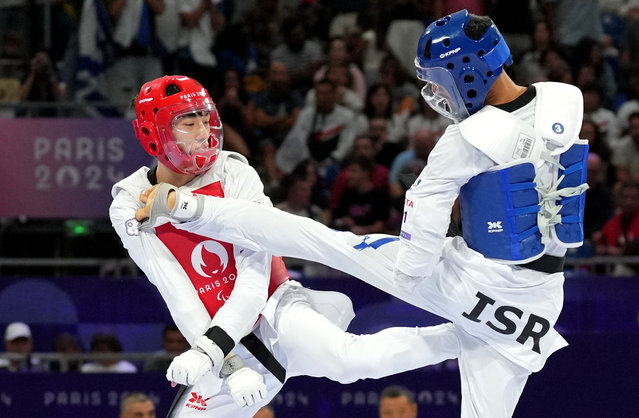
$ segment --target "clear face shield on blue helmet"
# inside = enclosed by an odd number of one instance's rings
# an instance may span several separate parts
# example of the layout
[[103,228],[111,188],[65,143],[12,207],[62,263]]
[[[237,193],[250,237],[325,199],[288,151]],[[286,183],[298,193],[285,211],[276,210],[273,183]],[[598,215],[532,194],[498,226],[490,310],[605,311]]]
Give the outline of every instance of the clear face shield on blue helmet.
[[416,58],[415,62],[418,78],[426,83],[422,89],[421,94],[424,99],[431,108],[445,117],[457,122],[461,121],[469,116],[468,110],[451,73],[446,69],[438,67],[430,68],[424,68],[419,65],[419,61]]

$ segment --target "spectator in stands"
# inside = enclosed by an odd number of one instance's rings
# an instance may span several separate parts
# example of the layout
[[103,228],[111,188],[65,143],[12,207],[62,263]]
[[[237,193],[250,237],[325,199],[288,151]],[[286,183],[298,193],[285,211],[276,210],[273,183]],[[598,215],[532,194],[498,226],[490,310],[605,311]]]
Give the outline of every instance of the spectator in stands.
[[380,74],[379,70],[382,59],[384,55],[383,50],[383,46],[380,41],[384,37],[380,37],[377,30],[377,12],[371,8],[368,8],[359,12],[356,19],[357,26],[361,31],[361,36],[358,38],[353,36],[352,39],[359,41],[353,55],[354,60],[358,63],[363,71],[367,86],[379,81]]
[[609,186],[613,185],[616,181],[616,170],[612,163],[612,150],[604,140],[600,132],[598,124],[589,117],[585,117],[582,122],[582,127],[579,136],[582,139],[588,140],[589,148],[589,152],[596,154],[601,160],[601,167],[599,171],[599,176],[598,180],[602,181]]
[[253,155],[262,155],[262,160],[257,162],[259,166],[263,166],[265,176],[268,181],[266,187],[276,185],[281,179],[282,174],[277,167],[275,160],[275,153],[285,137],[295,123],[300,112],[304,106],[304,97],[297,91],[292,89],[290,77],[286,65],[280,61],[272,61],[269,67],[266,88],[256,96],[253,119],[255,126],[256,143],[249,144]]
[[121,108],[125,109],[141,84],[147,79],[156,77],[162,74],[162,63],[154,47],[157,41],[154,17],[164,11],[164,0],[146,0],[142,1],[128,0],[106,2],[109,16],[113,25],[113,41],[115,61],[111,67],[105,72],[106,82],[105,91],[107,91],[110,99]]
[[331,23],[332,12],[326,1],[306,0],[280,0],[284,5],[285,9],[289,10],[289,14],[302,24],[306,30],[307,38],[315,40],[323,45],[329,37],[329,27]]
[[[534,25],[533,13],[530,0],[492,0],[487,3],[485,14],[490,15],[504,37],[508,45],[515,60],[519,59],[525,51],[529,49],[531,44],[531,34]],[[527,78],[526,84],[530,82],[531,78]]]
[[417,177],[422,170],[426,165],[430,153],[433,149],[443,131],[433,131],[423,128],[416,132],[412,138],[411,147],[396,156],[391,166],[389,176],[389,191],[391,199],[399,201],[403,208],[404,196],[406,189],[401,181],[402,175],[412,175]]
[[296,91],[291,88],[291,80],[286,65],[280,61],[272,61],[269,66],[265,89],[257,94],[255,100],[255,106],[253,119],[257,130],[259,129],[258,138],[279,145],[288,131],[292,128],[299,113],[304,106],[304,97]]
[[579,86],[582,91],[584,99],[584,119],[589,118],[597,124],[601,135],[606,143],[613,149],[620,144],[621,134],[616,114],[612,111],[602,106],[601,97],[601,89],[596,83]]
[[270,54],[271,61],[281,61],[286,65],[292,81],[292,87],[305,94],[313,85],[313,75],[319,67],[323,58],[323,53],[320,45],[314,40],[308,39],[306,29],[301,21],[293,16],[284,20],[281,27],[283,40]]
[[164,328],[162,338],[162,350],[158,351],[155,357],[149,359],[144,363],[143,370],[146,371],[159,371],[166,372],[173,358],[190,348],[187,341],[175,324],[169,324]]
[[616,210],[616,214],[610,219],[606,223],[596,235],[595,241],[597,254],[622,255],[635,252],[631,245],[639,238],[639,183],[630,181],[620,184],[618,189],[615,194]]
[[[30,60],[30,70],[26,77],[21,81],[20,88],[20,101],[27,102],[55,102],[61,99],[64,95],[64,90],[52,63],[48,52],[44,50],[38,50]],[[57,108],[53,106],[51,107],[35,107],[25,111],[17,112],[17,116],[44,117],[56,117],[59,113]]]
[[164,74],[172,74],[177,72],[177,58],[178,44],[180,36],[181,24],[181,20],[179,12],[180,0],[163,0],[165,6],[162,12],[154,16],[155,31],[158,39],[157,45],[158,49],[158,54],[162,63],[162,69]]
[[249,29],[244,25],[240,23],[231,23],[221,32],[217,36],[215,42],[215,52],[220,65],[220,70],[225,71],[229,69],[235,69],[244,78],[255,74],[259,70],[258,61],[259,58],[253,41],[250,37]]
[[15,79],[19,81],[25,78],[28,73],[29,67],[29,58],[27,54],[27,47],[23,38],[18,31],[11,29],[4,29],[2,32],[2,44],[0,48],[0,59],[2,59],[2,64],[0,67],[0,77]]
[[551,31],[551,27],[548,21],[542,19],[537,21],[534,25],[532,33],[532,45],[520,58],[515,61],[515,77],[518,82],[523,84],[543,81],[547,80],[547,72],[541,61],[545,51],[556,48],[554,41],[554,37]]
[[639,181],[639,112],[633,112],[628,119],[628,134],[621,141],[619,146],[613,150],[613,157],[612,162],[616,168],[617,180],[622,182],[628,180]]
[[243,5],[249,5],[244,11],[240,13],[240,22],[249,32],[249,37],[256,50],[258,66],[264,68],[268,65],[270,52],[276,48],[282,41],[282,36],[281,32],[282,22],[287,16],[283,9],[282,2],[277,0],[259,0],[261,1],[242,2]]
[[[595,233],[592,238],[595,254],[600,255],[612,255],[616,256],[629,255],[639,255],[639,183],[633,181],[629,181],[621,184],[616,192],[617,214],[604,225],[601,230]],[[622,264],[615,265],[614,275],[632,275],[636,273],[635,271]]]
[[576,71],[575,84],[581,88],[584,84],[580,79],[579,74],[584,71],[588,71],[592,73],[591,80],[597,84],[600,88],[601,100],[601,105],[609,109],[614,109],[616,105],[618,86],[616,79],[616,75],[610,63],[604,59],[604,47],[602,41],[586,38],[578,42],[576,49]]
[[120,418],[155,418],[156,416],[155,406],[152,400],[148,396],[141,392],[130,392],[123,397],[120,404]]
[[314,185],[312,181],[304,176],[296,173],[292,173],[284,178],[283,185],[285,196],[285,200],[275,205],[277,208],[296,215],[310,218],[322,223],[326,223],[325,216],[321,208],[312,202],[313,188]]
[[[105,358],[86,363],[82,365],[80,371],[84,373],[133,373],[137,372],[137,367],[129,361],[125,360],[109,359]],[[97,333],[92,336],[90,352],[98,354],[121,353],[123,350],[120,340],[114,334],[102,333]]]
[[[181,74],[198,79],[201,84],[210,91],[215,91],[219,76],[217,59],[213,51],[216,34],[223,30],[226,25],[226,19],[211,0],[181,0],[179,9],[182,25],[180,38],[178,44],[178,69]],[[146,80],[156,78],[149,76]]]
[[434,131],[427,128],[421,128],[412,136],[411,145],[408,149],[401,152],[395,156],[390,167],[389,180],[389,193],[391,204],[391,212],[387,227],[388,233],[395,233],[399,235],[404,214],[404,203],[405,193],[415,179],[426,165],[429,155],[444,130]]
[[376,162],[377,162],[389,168],[397,155],[406,148],[405,141],[395,143],[388,141],[388,120],[382,117],[375,117],[369,120],[368,128],[365,132],[374,142],[376,153]]
[[[68,355],[78,354],[83,352],[82,348],[76,336],[66,332],[57,336],[54,345],[55,352],[64,355],[70,354]],[[71,371],[76,372],[80,370],[80,359],[71,360],[65,359],[61,361],[54,361],[50,363],[49,368],[50,371]]]
[[381,191],[375,188],[371,178],[374,166],[374,162],[368,157],[361,155],[350,158],[345,167],[348,174],[348,184],[349,188],[340,198],[335,209],[331,214],[331,226],[336,229],[350,231],[359,235],[383,232],[385,228],[385,224],[389,217],[389,200],[387,191]]
[[276,153],[276,162],[279,169],[284,173],[289,173],[301,162],[309,158],[318,163],[321,176],[325,179],[334,178],[340,164],[349,152],[356,135],[355,113],[349,109],[337,104],[337,86],[329,80],[324,79],[316,84],[315,89],[316,102],[314,106],[305,106],[297,119],[295,124]]
[[318,164],[311,159],[307,159],[298,164],[290,174],[296,176],[303,178],[311,184],[312,194],[311,200],[313,204],[319,206],[323,211],[329,207],[330,191],[331,193],[330,186],[326,184],[325,178],[320,175]]
[[[248,143],[252,142],[254,109],[255,105],[253,98],[249,94],[244,83],[244,78],[238,69],[228,68],[222,74],[219,85],[214,91],[214,97],[217,108],[221,116],[225,122],[225,126],[230,126]],[[246,145],[246,149],[243,153],[239,150],[234,150],[248,157],[248,145]]]
[[604,37],[599,0],[543,0],[539,2],[542,6],[542,10],[546,18],[551,25],[552,31],[563,55],[567,57],[568,61],[572,66],[576,66],[577,45],[582,39],[587,38],[593,39],[599,41],[603,41]]
[[[285,199],[274,206],[279,209],[300,216],[307,217],[322,223],[327,223],[329,214],[313,202],[315,183],[313,178],[300,170],[295,171],[286,176],[282,183],[282,187]],[[305,260],[285,257],[284,260],[288,270],[294,270],[303,271],[307,274],[309,268],[316,267],[314,262]]]
[[420,91],[413,80],[414,77],[409,78],[401,63],[396,57],[389,53],[381,60],[379,69],[380,75],[379,81],[390,86],[393,105],[393,109],[398,113],[408,110],[409,114],[413,112],[416,108],[416,101],[421,100]]
[[33,350],[33,341],[30,326],[23,322],[14,322],[7,325],[4,335],[5,352],[9,353],[20,354],[25,357],[21,359],[0,359],[0,371],[19,372],[40,372],[45,370],[39,359],[32,357],[31,354]]
[[551,48],[543,52],[541,60],[543,66],[546,73],[546,81],[553,81],[574,84],[573,71],[569,63],[560,52],[558,49]]
[[418,407],[416,402],[415,402],[413,393],[403,386],[394,385],[384,388],[380,395],[379,412],[379,418],[416,418],[418,413]]
[[626,73],[625,81],[626,87],[625,95],[626,93],[625,101],[617,108],[617,116],[619,125],[623,134],[627,131],[628,127],[629,116],[633,113],[639,111],[639,72],[635,71],[632,71],[628,73]]
[[[337,87],[338,104],[348,108],[356,112],[361,112],[364,106],[364,101],[353,89],[353,81],[352,76],[346,63],[333,61],[328,63],[325,70],[325,78],[335,83]],[[315,91],[312,89],[308,91],[304,102],[308,105],[312,105],[315,101]]]
[[[359,134],[355,140],[350,155],[352,157],[362,155],[371,159],[374,164],[373,172],[371,176],[371,180],[376,188],[384,192],[388,191],[389,179],[389,171],[387,167],[381,164],[376,162],[377,149],[374,142],[370,136],[366,134]],[[333,184],[330,197],[329,208],[334,211],[341,197],[348,188],[348,170],[344,169],[340,170]]]
[[639,63],[639,3],[631,0],[626,2],[626,3],[621,11],[625,21],[624,30],[621,42],[621,52],[620,63],[626,71],[635,72]]
[[335,36],[329,40],[329,47],[326,56],[326,63],[319,68],[315,73],[313,78],[316,82],[327,76],[327,71],[330,65],[335,63],[345,65],[350,77],[351,83],[350,87],[355,94],[359,97],[362,104],[366,97],[367,85],[363,73],[359,67],[354,63],[347,44],[346,39],[342,36]]
[[[20,98],[21,82],[26,79],[29,69],[29,62],[23,38],[18,32],[8,28],[3,28],[2,35],[2,43],[0,46],[0,103],[5,102],[20,102]],[[6,107],[0,109],[0,118],[14,118],[17,114],[25,112],[16,112],[17,109]]]
[[378,118],[384,118],[387,128],[387,136],[386,140],[390,143],[396,144],[400,147],[404,147],[407,140],[407,126],[411,111],[407,108],[403,110],[399,110],[393,100],[393,93],[390,85],[382,83],[377,83],[370,86],[368,90],[364,107],[364,116],[363,125],[368,127],[373,119]]
[[590,241],[594,233],[602,228],[607,221],[610,220],[613,215],[612,193],[608,185],[602,179],[602,171],[604,167],[602,159],[595,153],[589,152],[587,159],[587,181],[589,188],[586,192],[586,200],[584,216],[584,235],[586,240]]

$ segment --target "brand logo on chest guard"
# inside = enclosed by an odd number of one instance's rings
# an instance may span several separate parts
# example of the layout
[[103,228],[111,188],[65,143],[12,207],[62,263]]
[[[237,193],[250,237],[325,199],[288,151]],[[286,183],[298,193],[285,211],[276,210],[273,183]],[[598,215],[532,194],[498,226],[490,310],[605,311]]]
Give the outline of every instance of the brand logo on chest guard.
[[502,232],[503,231],[502,224],[501,226],[502,221],[488,221],[487,223],[488,225],[487,230],[488,228],[488,233]]

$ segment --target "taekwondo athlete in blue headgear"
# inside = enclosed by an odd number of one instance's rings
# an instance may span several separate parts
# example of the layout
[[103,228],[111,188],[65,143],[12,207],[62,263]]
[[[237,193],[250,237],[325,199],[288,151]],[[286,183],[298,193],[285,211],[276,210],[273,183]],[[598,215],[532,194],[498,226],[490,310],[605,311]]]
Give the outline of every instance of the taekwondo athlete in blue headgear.
[[[587,142],[578,138],[583,114],[583,99],[579,88],[564,83],[542,82],[523,87],[515,84],[504,68],[513,63],[509,48],[494,23],[487,17],[474,16],[463,10],[437,20],[427,27],[420,38],[415,62],[417,77],[425,83],[421,94],[433,109],[453,120],[431,153],[427,165],[406,194],[399,247],[394,266],[394,278],[397,285],[426,299],[439,299],[430,310],[454,322],[460,329],[462,382],[462,416],[511,416],[529,374],[540,370],[551,353],[568,344],[553,328],[563,305],[563,263],[567,248],[581,246],[583,239],[583,215],[585,202]],[[451,211],[457,197],[460,201],[463,237],[445,238]],[[492,354],[482,346],[487,345],[500,352]],[[500,375],[508,384],[497,384]]]

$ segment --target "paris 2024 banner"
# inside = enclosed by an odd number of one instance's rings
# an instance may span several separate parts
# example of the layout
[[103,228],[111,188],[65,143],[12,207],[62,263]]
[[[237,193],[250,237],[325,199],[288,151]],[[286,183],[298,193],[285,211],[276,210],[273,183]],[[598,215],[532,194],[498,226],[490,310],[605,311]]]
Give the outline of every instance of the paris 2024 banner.
[[155,160],[146,153],[134,135],[130,120],[115,118],[103,119],[5,119],[0,122],[0,189],[3,193],[0,205],[0,217],[55,218],[108,218],[108,210],[111,200],[111,189],[114,183],[125,177],[143,165],[150,166]]

